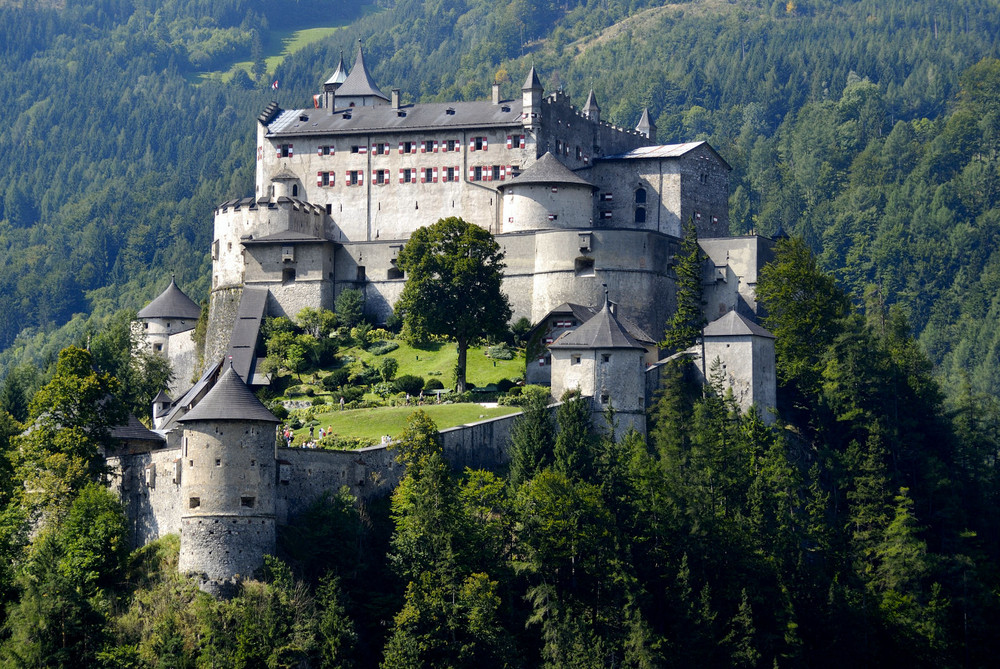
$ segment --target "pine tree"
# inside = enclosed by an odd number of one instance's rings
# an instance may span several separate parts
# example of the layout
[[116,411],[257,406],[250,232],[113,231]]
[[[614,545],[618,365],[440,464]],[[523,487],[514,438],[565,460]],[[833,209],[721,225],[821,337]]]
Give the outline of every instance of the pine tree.
[[659,344],[669,354],[685,350],[694,344],[700,336],[705,322],[702,305],[701,252],[698,242],[696,226],[691,218],[685,225],[680,251],[676,257],[675,272],[677,277],[676,284],[676,295],[677,309],[666,325],[663,341]]

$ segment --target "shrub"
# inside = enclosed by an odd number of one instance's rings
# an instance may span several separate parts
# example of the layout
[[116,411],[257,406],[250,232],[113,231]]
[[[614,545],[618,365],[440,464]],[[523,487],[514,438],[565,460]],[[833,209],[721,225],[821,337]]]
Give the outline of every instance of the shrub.
[[323,379],[322,384],[325,389],[329,391],[335,390],[345,385],[349,382],[350,373],[348,369],[342,368],[333,371]]
[[310,386],[311,387],[304,387],[304,395],[311,397],[315,396],[315,390],[314,388]]
[[290,428],[294,430],[298,430],[302,427],[302,423],[301,419],[297,416],[293,415],[290,420],[289,423]]
[[411,395],[418,395],[425,386],[423,377],[413,375],[403,375],[395,379],[394,385],[396,392],[407,393]]
[[344,399],[345,405],[352,402],[359,400],[364,396],[364,389],[357,386],[347,386],[330,395],[333,404],[339,405],[340,399]]
[[273,401],[268,404],[268,407],[272,414],[279,420],[284,421],[288,417],[289,413],[288,411],[280,401]]
[[367,350],[374,355],[383,355],[399,348],[399,343],[389,340],[387,341],[378,341],[368,346]]
[[399,366],[398,360],[394,358],[386,358],[381,360],[377,367],[379,376],[382,381],[387,383],[392,381],[394,378]]
[[423,387],[423,391],[431,391],[444,388],[444,385],[440,379],[436,378],[428,378]]
[[291,386],[286,389],[285,394],[288,397],[292,397],[301,396],[305,394],[306,387],[301,385],[294,385],[296,386]]
[[399,316],[393,313],[387,317],[384,328],[394,333],[400,333],[403,324],[402,320]]
[[326,402],[325,398],[317,396],[313,398],[311,402],[312,406],[321,406],[326,404]]
[[504,343],[501,343],[487,348],[487,356],[494,359],[501,360],[512,360],[514,357],[514,353],[508,345]]
[[366,336],[366,340],[372,343],[380,341],[387,341],[393,339],[393,333],[385,329],[379,328],[374,328],[367,332]]
[[514,382],[509,379],[501,379],[497,384],[497,389],[499,392],[506,393],[516,386],[515,385]]
[[350,334],[352,339],[360,345],[365,345],[367,334],[371,329],[371,325],[367,323],[363,322],[351,328]]

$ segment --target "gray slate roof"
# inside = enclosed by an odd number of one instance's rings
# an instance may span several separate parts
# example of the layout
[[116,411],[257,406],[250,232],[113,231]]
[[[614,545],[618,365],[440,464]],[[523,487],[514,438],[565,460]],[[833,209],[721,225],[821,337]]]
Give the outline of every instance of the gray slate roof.
[[159,435],[151,431],[147,428],[133,415],[129,414],[126,425],[112,427],[111,432],[111,437],[117,440],[127,441],[142,440],[164,442],[163,438]]
[[354,65],[349,75],[343,82],[337,91],[337,96],[347,97],[362,96],[374,96],[385,100],[389,100],[378,88],[366,67],[362,49],[359,43],[358,51]]
[[178,288],[172,276],[169,286],[156,298],[136,314],[138,318],[167,318],[198,319],[202,309]]
[[645,346],[629,334],[611,311],[610,304],[606,303],[597,314],[575,330],[562,335],[549,345],[549,348],[580,349],[632,349],[645,350]]
[[543,156],[515,178],[502,184],[499,188],[508,188],[512,186],[531,184],[573,184],[597,188],[589,182],[580,177],[564,165],[550,152],[546,152]]
[[533,65],[527,75],[524,85],[522,86],[522,90],[529,89],[543,89],[542,85]]
[[[586,322],[598,313],[599,308],[565,302],[554,308],[539,322],[541,326],[548,318],[561,314],[571,315],[581,323]],[[623,316],[615,315],[616,320],[625,328],[627,333],[639,342],[652,345],[658,342],[636,324]]]
[[588,97],[586,102],[583,108],[583,112],[587,115],[596,111],[600,112],[600,108],[597,103],[595,94],[593,89],[590,89]]
[[345,82],[349,76],[343,61],[343,54],[341,54],[337,67],[334,73],[325,83],[328,84],[341,84]]
[[256,360],[254,353],[258,336],[265,310],[268,293],[268,288],[245,286],[242,292],[237,315],[230,338],[229,348],[227,353],[231,358],[232,366],[240,377],[246,381],[252,380],[253,367]]
[[326,243],[330,241],[324,238],[320,238],[309,234],[290,230],[285,230],[261,237],[252,239],[245,239],[240,242],[245,245],[264,244],[297,243]]
[[236,371],[230,366],[224,372],[214,386],[191,411],[180,418],[178,422],[187,422],[205,420],[261,421],[277,423],[281,422],[263,405],[259,402],[247,385],[243,383]]
[[389,133],[400,131],[429,130],[442,130],[485,127],[521,127],[522,100],[518,99],[495,104],[491,101],[481,101],[430,103],[404,105],[397,109],[387,105],[347,108],[334,111],[323,109],[284,110],[278,113],[268,124],[268,137],[285,137],[345,134]]
[[656,129],[655,123],[651,119],[647,108],[645,108],[639,122],[636,127],[637,131],[644,133],[648,135],[650,131]]
[[774,335],[762,327],[733,310],[728,312],[723,316],[704,327],[703,333],[704,337],[723,336],[756,336],[774,339]]

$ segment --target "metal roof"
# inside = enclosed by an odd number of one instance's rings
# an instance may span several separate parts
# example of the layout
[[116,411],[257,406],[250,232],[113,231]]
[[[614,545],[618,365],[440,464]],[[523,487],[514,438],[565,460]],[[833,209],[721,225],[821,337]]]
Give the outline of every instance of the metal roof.
[[596,187],[573,172],[564,165],[550,152],[546,152],[544,155],[515,178],[500,185],[500,189],[529,184],[570,184],[586,186],[592,188]]
[[230,365],[224,372],[214,386],[191,411],[180,418],[178,422],[188,422],[206,420],[227,420],[280,422],[254,395],[250,389]]
[[178,288],[172,276],[169,286],[156,298],[136,314],[138,318],[165,318],[198,319],[202,309]]
[[342,52],[336,69],[334,73],[325,83],[328,84],[341,84],[345,82],[349,76],[343,61],[343,56]]
[[356,59],[350,73],[337,90],[337,96],[342,97],[375,96],[387,101],[389,100],[378,88],[366,67],[362,48],[359,43]]
[[707,337],[720,336],[756,336],[774,339],[774,335],[759,325],[732,310],[706,326],[703,331],[703,336]]
[[[565,302],[550,310],[546,316],[540,321],[536,328],[544,324],[546,320],[554,316],[562,314],[572,315],[582,324],[598,313],[599,308]],[[628,334],[641,343],[650,344],[657,344],[656,340],[651,337],[640,327],[630,320],[620,315],[614,316],[624,328]]]
[[267,288],[245,286],[242,292],[237,315],[231,335],[227,355],[231,357],[232,366],[241,378],[249,382],[252,378],[253,367],[256,359],[254,353],[261,324],[264,314],[268,293]]
[[443,130],[485,127],[521,127],[522,100],[510,100],[495,104],[491,101],[479,101],[413,104],[400,106],[397,110],[390,105],[366,106],[340,109],[333,111],[322,109],[285,110],[278,113],[268,126],[268,137],[282,137],[349,134],[387,133],[420,130]]
[[658,145],[639,147],[623,153],[595,158],[595,161],[634,159],[667,159],[680,158],[695,149],[704,146],[724,164],[728,170],[732,168],[706,141],[697,141],[678,144]]
[[594,316],[574,331],[561,335],[548,348],[581,349],[632,349],[645,350],[645,346],[630,335],[611,311],[609,303],[605,302],[601,310]]

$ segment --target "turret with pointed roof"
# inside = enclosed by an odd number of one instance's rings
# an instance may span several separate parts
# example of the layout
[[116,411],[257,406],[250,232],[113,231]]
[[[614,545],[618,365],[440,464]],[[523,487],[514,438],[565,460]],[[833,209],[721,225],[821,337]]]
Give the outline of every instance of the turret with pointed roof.
[[583,109],[583,113],[587,118],[596,123],[600,123],[600,108],[597,103],[595,94],[593,89],[590,89],[588,97]]
[[364,58],[363,48],[359,39],[357,56],[350,73],[336,91],[336,104],[339,108],[359,106],[375,106],[387,103],[391,100],[383,93],[379,89],[367,68]]
[[651,141],[656,141],[656,131],[657,129],[655,123],[651,120],[648,108],[644,108],[643,113],[639,122],[636,127],[636,130],[647,137]]
[[136,315],[140,319],[192,319],[197,320],[201,312],[201,308],[178,287],[172,275],[171,280],[167,288]]
[[544,89],[536,72],[532,65],[522,87],[522,113],[523,125],[530,128],[538,125],[540,121],[541,107]]

